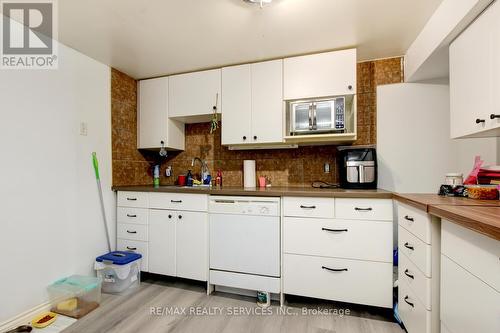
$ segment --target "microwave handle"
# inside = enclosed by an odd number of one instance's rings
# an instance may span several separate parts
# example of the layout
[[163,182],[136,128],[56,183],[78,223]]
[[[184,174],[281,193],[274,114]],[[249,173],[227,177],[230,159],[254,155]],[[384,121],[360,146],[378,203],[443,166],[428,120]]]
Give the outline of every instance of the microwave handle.
[[314,114],[313,107],[313,103],[310,103],[309,106],[309,130],[313,130],[314,126],[313,121],[313,112]]
[[313,117],[312,124],[312,128],[313,130],[317,130],[317,122],[316,107],[316,103],[312,103],[312,113]]

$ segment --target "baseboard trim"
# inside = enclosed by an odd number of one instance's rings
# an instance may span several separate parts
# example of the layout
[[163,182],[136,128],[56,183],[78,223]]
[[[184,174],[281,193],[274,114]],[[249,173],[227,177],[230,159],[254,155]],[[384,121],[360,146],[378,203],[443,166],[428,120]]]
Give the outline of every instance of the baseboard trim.
[[21,325],[26,325],[30,323],[31,319],[33,319],[36,315],[50,310],[51,306],[51,302],[45,302],[26,311],[4,322],[0,323],[0,332],[4,332],[11,329],[15,328]]

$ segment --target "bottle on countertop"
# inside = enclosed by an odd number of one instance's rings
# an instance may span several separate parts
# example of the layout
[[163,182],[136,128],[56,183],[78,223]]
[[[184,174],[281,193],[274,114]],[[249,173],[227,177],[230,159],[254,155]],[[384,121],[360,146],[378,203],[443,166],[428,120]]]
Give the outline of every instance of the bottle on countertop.
[[193,186],[193,176],[191,170],[188,170],[188,172],[186,176],[186,186]]
[[222,173],[220,169],[218,169],[216,179],[216,186],[218,187],[222,187]]
[[158,188],[160,185],[160,167],[159,165],[155,165],[154,167],[153,176],[153,184],[155,188]]

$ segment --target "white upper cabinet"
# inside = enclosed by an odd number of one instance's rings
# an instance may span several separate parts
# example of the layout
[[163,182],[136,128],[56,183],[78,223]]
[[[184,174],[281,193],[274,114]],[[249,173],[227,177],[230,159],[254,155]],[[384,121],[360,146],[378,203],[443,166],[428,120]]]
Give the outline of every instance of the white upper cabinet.
[[356,94],[356,49],[344,50],[310,55],[288,58],[284,59],[284,99],[288,100]]
[[283,142],[283,64],[282,60],[264,62],[222,68],[222,145],[245,145],[278,144]]
[[169,78],[167,77],[154,79],[142,80],[138,82],[138,141],[138,149],[154,149],[159,148],[163,145],[167,148],[177,150],[184,150],[184,125],[174,120],[169,120],[168,94]]
[[450,106],[451,138],[500,136],[500,103],[497,95],[500,90],[500,5],[496,1],[450,45]]
[[170,117],[181,121],[185,123],[192,123],[209,121],[213,112],[213,108],[216,104],[217,95],[220,103],[221,93],[221,69],[210,70],[170,76],[169,88],[168,92],[169,96],[169,111]]
[[252,82],[251,88],[252,94],[252,143],[281,143],[283,140],[283,119],[284,115],[283,106],[283,60],[275,60],[266,62],[256,63],[251,65]]
[[222,89],[223,93],[222,100],[222,107],[223,111],[222,118],[222,144],[227,145],[231,145],[242,144],[250,142],[251,130],[251,65],[247,64],[245,65],[222,68]]

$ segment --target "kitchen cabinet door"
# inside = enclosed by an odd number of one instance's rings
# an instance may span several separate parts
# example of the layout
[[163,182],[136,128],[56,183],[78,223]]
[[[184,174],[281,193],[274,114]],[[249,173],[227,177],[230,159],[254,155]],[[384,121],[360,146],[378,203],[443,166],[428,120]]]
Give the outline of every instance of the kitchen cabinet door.
[[496,2],[475,20],[450,46],[450,102],[451,138],[467,137],[500,136],[500,131],[493,131],[500,128],[500,119],[490,119],[491,114],[500,114],[500,103],[497,97],[500,86],[500,4]]
[[323,97],[342,95],[356,94],[356,49],[349,49],[347,50],[338,51],[288,58],[284,59],[284,100],[290,100],[306,98]]
[[200,116],[208,116],[212,114],[216,102],[217,94],[221,98],[221,69],[215,69],[213,70],[203,71],[177,75],[170,76],[169,91],[169,114],[171,118],[176,118],[186,123],[195,122],[199,122]]
[[266,62],[256,63],[251,65],[251,103],[252,107],[251,116],[252,132],[250,141],[255,144],[266,143],[283,143],[283,119],[284,115],[283,100],[283,60],[275,60]]
[[[489,115],[500,116],[500,98],[498,98],[498,94],[500,91],[500,4],[496,1],[489,10],[491,10],[493,26],[491,30],[492,36],[492,66],[491,77],[492,83],[490,93],[492,97],[493,106]],[[497,136],[500,136],[500,118],[494,118],[492,119],[487,117],[488,125],[489,129],[496,129]]]
[[186,278],[196,280],[207,281],[208,263],[207,237],[208,213],[196,212],[179,211],[175,213],[177,218],[176,227],[176,272],[178,277]]
[[227,67],[222,69],[222,89],[223,93],[222,100],[222,136],[221,140],[223,145],[234,145],[252,142],[251,133],[251,65],[247,64],[246,65]]
[[138,149],[152,149],[161,147],[161,142],[163,142],[165,147],[176,150],[184,150],[184,125],[174,120],[169,120],[168,103],[168,93],[169,81],[168,77],[154,79],[142,80],[138,82],[138,99],[137,120],[138,141],[137,143]]
[[172,211],[162,210],[149,210],[149,233],[151,236],[149,239],[148,260],[149,272],[159,274],[174,276],[176,275],[176,213]]
[[167,141],[167,131],[168,105],[168,78],[157,78],[159,79],[142,80],[138,82],[138,149],[158,147],[161,141]]

